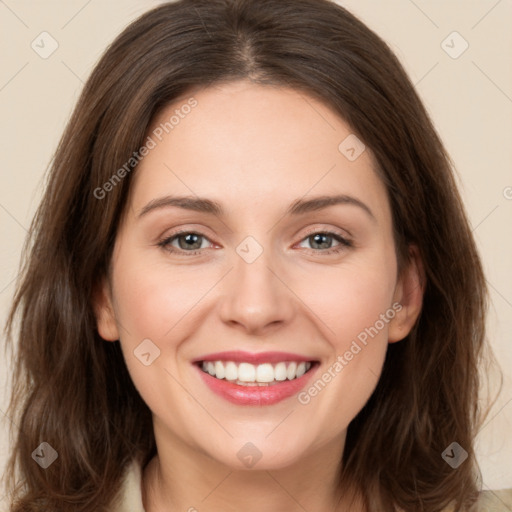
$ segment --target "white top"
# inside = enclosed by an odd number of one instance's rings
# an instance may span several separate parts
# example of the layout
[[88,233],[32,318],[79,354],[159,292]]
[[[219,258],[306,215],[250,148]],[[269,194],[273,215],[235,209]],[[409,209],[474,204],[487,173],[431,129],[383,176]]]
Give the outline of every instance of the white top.
[[[119,497],[119,501],[111,512],[145,512],[142,501],[142,491],[141,466],[134,460],[126,471]],[[496,491],[484,491],[481,493],[476,511],[487,512],[508,512],[512,511],[512,489],[507,489]],[[445,512],[452,512],[453,509],[449,508]]]
[[119,497],[119,501],[112,510],[112,512],[145,512],[142,500],[142,481],[141,466],[135,461],[133,461],[126,471]]

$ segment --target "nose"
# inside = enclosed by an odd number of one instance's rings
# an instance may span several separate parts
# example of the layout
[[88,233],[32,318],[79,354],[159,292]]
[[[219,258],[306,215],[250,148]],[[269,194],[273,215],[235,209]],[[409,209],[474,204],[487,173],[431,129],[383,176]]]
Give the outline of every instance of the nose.
[[286,283],[286,274],[282,264],[278,264],[276,259],[272,257],[271,250],[266,249],[253,261],[245,259],[236,252],[233,259],[234,269],[224,278],[220,310],[220,315],[223,322],[254,336],[262,336],[290,322],[296,311],[296,297]]

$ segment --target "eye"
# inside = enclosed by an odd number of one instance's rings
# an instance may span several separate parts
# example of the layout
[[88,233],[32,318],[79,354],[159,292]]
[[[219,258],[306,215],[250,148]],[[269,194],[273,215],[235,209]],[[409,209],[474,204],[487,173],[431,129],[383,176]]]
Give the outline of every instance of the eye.
[[[199,253],[203,247],[201,247],[204,240],[208,240],[205,236],[199,233],[188,231],[182,231],[175,233],[159,242],[158,245],[170,253],[174,253],[190,255],[194,255]],[[178,247],[174,246],[172,242],[178,242]]]
[[[353,248],[353,243],[340,234],[332,231],[311,231],[302,241],[309,241],[313,249],[311,250],[315,253],[319,253],[323,255],[327,255],[341,252],[352,246]],[[338,245],[332,248],[332,239],[338,242]]]
[[[203,246],[203,242],[210,240],[207,237],[197,232],[183,230],[172,234],[160,241],[157,245],[167,251],[174,254],[190,256],[200,254],[202,250],[207,248]],[[311,251],[316,254],[328,255],[341,252],[346,249],[353,246],[352,242],[340,234],[332,231],[312,231],[300,242],[309,241],[313,247]],[[332,249],[332,242],[333,239],[339,244]],[[177,247],[174,243],[177,242]]]

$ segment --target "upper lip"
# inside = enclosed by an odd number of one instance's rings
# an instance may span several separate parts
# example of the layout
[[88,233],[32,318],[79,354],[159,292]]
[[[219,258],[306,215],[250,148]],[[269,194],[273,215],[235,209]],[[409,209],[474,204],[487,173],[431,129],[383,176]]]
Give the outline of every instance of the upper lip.
[[310,362],[317,361],[313,358],[309,357],[287,352],[270,352],[252,353],[239,350],[233,351],[226,351],[208,354],[194,359],[192,362],[197,363],[204,361],[222,361],[245,362],[253,364],[272,363],[276,363],[286,361]]

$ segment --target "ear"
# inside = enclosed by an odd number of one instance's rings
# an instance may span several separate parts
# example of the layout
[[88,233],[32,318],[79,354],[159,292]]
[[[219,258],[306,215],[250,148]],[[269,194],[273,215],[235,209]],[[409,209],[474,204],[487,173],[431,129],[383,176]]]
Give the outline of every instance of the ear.
[[423,300],[425,277],[423,263],[416,245],[411,244],[409,247],[409,257],[405,267],[398,278],[393,299],[393,303],[397,303],[401,304],[402,308],[396,311],[395,317],[389,322],[388,337],[389,343],[397,342],[405,338],[411,331],[421,311]]
[[96,320],[97,329],[101,337],[107,341],[117,341],[119,338],[119,334],[115,318],[114,310],[112,304],[112,296],[110,287],[107,278],[103,278],[96,286],[93,293],[93,308]]

